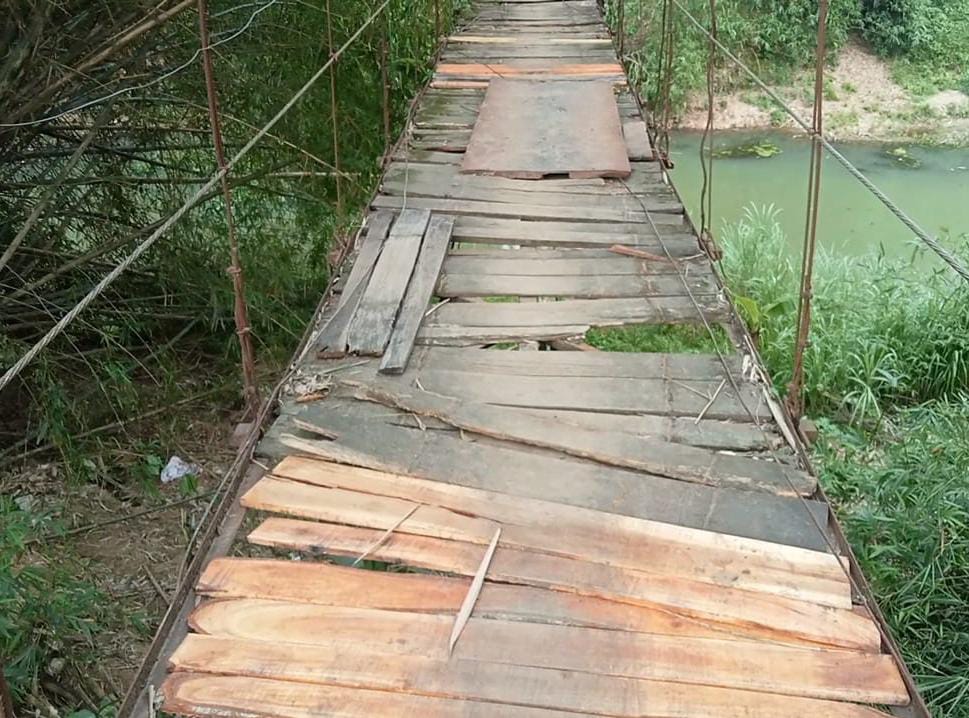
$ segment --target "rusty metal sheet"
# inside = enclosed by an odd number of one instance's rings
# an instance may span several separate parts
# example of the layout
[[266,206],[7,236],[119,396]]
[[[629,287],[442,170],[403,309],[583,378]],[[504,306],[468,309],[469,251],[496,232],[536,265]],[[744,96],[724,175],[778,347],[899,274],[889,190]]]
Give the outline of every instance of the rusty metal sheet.
[[550,175],[567,175],[573,178],[628,177],[631,172],[617,106],[611,83],[595,81],[544,81],[496,79],[491,81],[463,161],[462,172],[494,175],[522,179],[538,179]]

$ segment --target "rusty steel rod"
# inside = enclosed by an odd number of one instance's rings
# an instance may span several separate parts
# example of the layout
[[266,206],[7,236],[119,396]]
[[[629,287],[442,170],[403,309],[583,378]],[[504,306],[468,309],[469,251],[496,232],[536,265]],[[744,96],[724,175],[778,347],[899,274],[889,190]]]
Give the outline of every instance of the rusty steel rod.
[[332,61],[330,68],[330,83],[331,121],[333,140],[333,163],[337,173],[336,179],[337,211],[338,217],[342,220],[344,213],[342,171],[340,157],[338,102],[337,97],[337,63],[334,54],[332,13],[330,0],[326,0],[325,6],[327,25],[326,29],[327,35],[327,48],[329,57]]
[[232,279],[234,298],[234,319],[240,346],[244,393],[248,417],[256,416],[259,408],[259,395],[255,374],[255,358],[245,293],[245,285],[232,206],[232,197],[224,148],[218,98],[210,47],[208,25],[208,12],[206,0],[198,0],[199,24],[202,63],[207,95],[210,123],[215,155],[220,173],[220,181],[225,207],[225,214],[230,255],[230,267],[226,270]]
[[812,145],[809,174],[807,209],[803,250],[796,340],[794,350],[792,377],[788,389],[787,403],[789,412],[797,422],[801,417],[804,409],[804,354],[809,343],[813,289],[813,272],[816,253],[816,242],[821,184],[821,174],[823,155],[820,139],[823,129],[824,64],[826,57],[826,37],[828,9],[828,0],[820,0],[819,5],[814,97]]

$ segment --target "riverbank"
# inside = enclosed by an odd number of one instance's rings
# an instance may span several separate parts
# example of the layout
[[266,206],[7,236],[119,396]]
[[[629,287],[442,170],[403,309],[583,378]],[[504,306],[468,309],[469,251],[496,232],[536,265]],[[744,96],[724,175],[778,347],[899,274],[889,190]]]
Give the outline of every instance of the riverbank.
[[[837,61],[828,71],[825,87],[825,113],[826,135],[838,141],[875,141],[961,147],[969,147],[969,96],[955,89],[922,96],[902,86],[894,77],[890,63],[876,55],[858,39],[851,39],[839,53]],[[787,114],[759,89],[745,89],[717,95],[716,129],[752,130],[775,129],[797,131],[801,130]],[[810,70],[798,72],[789,84],[771,87],[802,117],[810,118],[812,111],[814,77]],[[702,130],[707,122],[706,93],[692,93],[678,122],[680,129]]]

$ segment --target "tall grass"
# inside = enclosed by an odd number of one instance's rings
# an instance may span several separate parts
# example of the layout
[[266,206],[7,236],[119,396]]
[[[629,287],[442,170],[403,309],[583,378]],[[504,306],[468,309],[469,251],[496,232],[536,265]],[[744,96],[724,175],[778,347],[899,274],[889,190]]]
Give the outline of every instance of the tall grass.
[[[912,260],[890,260],[877,253],[861,258],[841,258],[821,249],[816,264],[812,336],[806,355],[806,401],[809,412],[832,416],[857,424],[879,419],[890,407],[907,406],[952,396],[969,386],[969,288],[947,270],[930,271],[924,267],[931,261],[917,253]],[[724,232],[724,270],[737,304],[754,331],[760,335],[763,355],[779,388],[785,387],[790,377],[797,299],[798,274],[788,252],[786,240],[777,220],[778,210],[770,206],[746,208],[741,221]]]
[[[860,259],[844,259],[822,252],[817,263],[811,344],[806,355],[806,404],[822,431],[814,454],[820,475],[907,660],[936,716],[944,718],[969,718],[969,472],[969,291],[946,273],[927,270],[929,259],[889,260],[876,254]],[[743,220],[723,233],[724,269],[736,303],[758,336],[761,352],[779,389],[789,381],[797,304],[797,276],[773,207],[746,209]]]

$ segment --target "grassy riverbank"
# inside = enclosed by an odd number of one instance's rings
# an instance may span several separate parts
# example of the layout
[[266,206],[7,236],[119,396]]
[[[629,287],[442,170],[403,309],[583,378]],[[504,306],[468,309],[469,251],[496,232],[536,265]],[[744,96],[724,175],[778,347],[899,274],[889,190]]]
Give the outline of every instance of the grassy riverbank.
[[[815,465],[909,663],[937,717],[967,718],[969,712],[969,477],[964,469],[969,463],[969,290],[946,270],[927,275],[903,261],[888,261],[878,257],[846,260],[823,254],[818,262],[812,342],[806,356],[808,414],[818,421],[821,436],[814,450]],[[763,356],[778,388],[787,385],[796,309],[796,275],[773,211],[750,209],[744,220],[724,234],[724,270],[737,302],[758,337]]]

